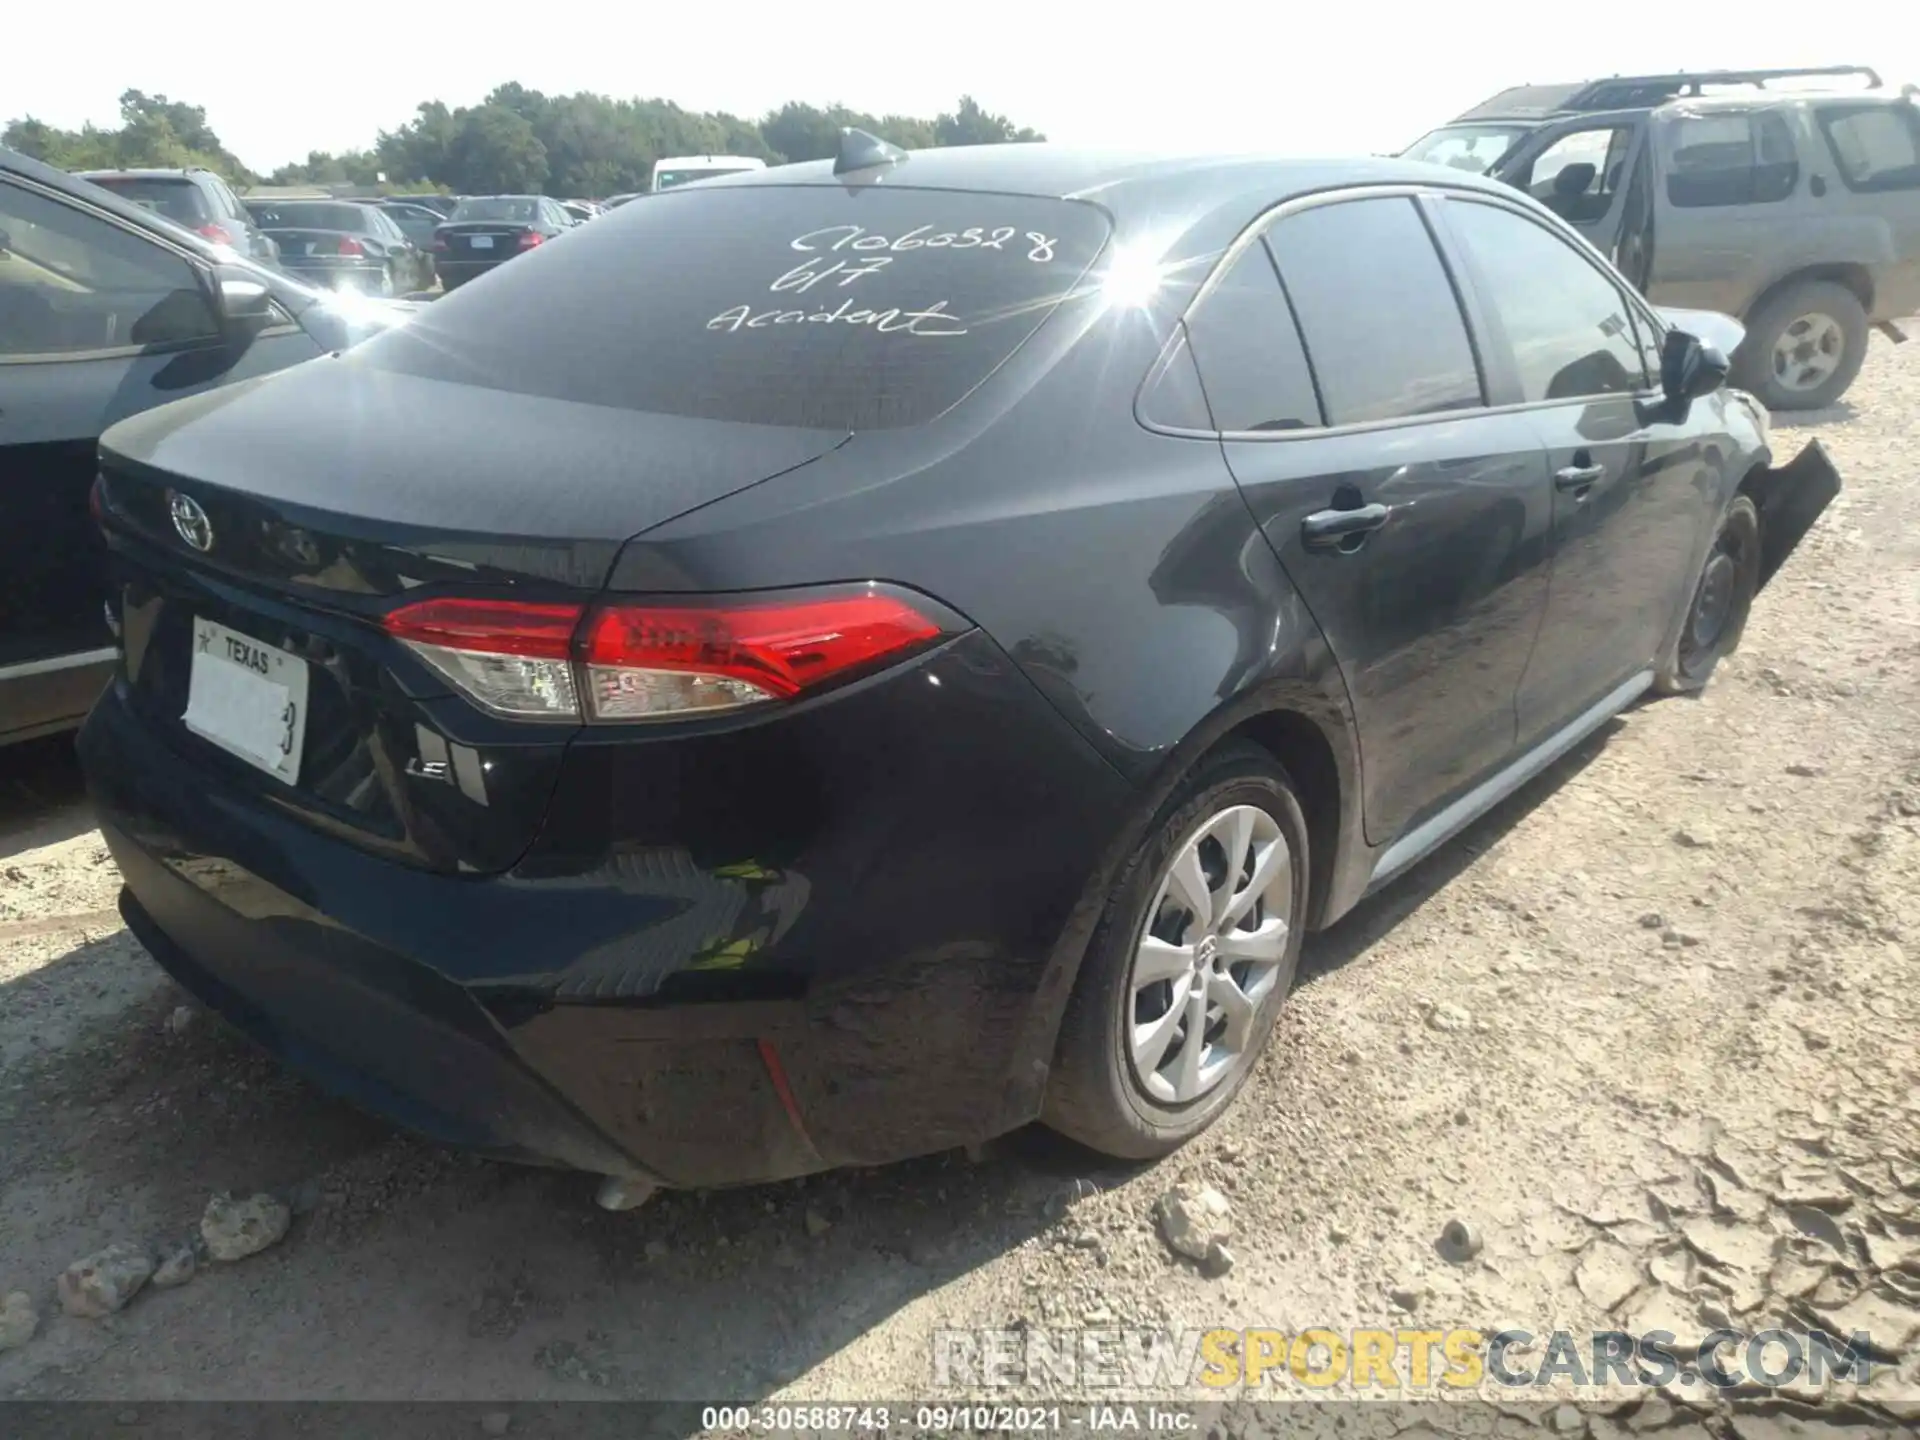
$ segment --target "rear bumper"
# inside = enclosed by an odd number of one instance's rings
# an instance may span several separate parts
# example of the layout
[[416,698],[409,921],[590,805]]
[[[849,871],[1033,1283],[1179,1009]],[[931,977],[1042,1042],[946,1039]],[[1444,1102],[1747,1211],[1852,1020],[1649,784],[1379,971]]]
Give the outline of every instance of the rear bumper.
[[378,289],[385,270],[384,264],[371,261],[335,264],[304,264],[289,261],[283,258],[279,265],[289,273],[324,289],[349,289],[373,292]]
[[[130,711],[116,683],[87,719],[79,749],[105,838],[127,881],[122,912],[163,968],[296,1069],[340,1096],[442,1142],[511,1158],[697,1186],[753,1182],[842,1165],[881,1163],[990,1137],[1037,1115],[1061,995],[1051,956],[1131,793],[978,632],[818,713],[780,718],[734,749],[608,745],[570,765],[541,841],[513,873],[487,877],[438,874],[393,863],[326,836],[175,753]],[[925,757],[903,763],[884,749],[880,718]],[[658,825],[683,829],[678,846],[647,842]],[[788,776],[784,794],[762,796],[770,769]],[[795,781],[816,803],[796,808]]]

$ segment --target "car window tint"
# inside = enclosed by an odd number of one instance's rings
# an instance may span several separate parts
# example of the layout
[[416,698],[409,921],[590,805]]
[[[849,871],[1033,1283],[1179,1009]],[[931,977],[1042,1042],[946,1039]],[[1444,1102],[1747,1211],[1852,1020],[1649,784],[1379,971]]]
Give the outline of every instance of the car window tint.
[[7,183],[0,183],[0,360],[199,341],[217,334],[215,317],[188,261],[93,214]]
[[1410,198],[1392,197],[1326,204],[1286,217],[1270,230],[1269,239],[1303,336],[1329,424],[1338,425],[1442,413],[1483,404],[1478,368],[1455,294],[1423,222]]
[[1188,333],[1215,427],[1228,432],[1277,431],[1319,427],[1323,422],[1298,330],[1264,244],[1256,240],[1234,259],[1187,320]]
[[883,186],[764,185],[670,191],[500,268],[485,285],[457,291],[353,351],[356,361],[453,382],[681,416],[839,430],[878,429],[922,424],[958,402],[1009,358],[1062,301],[1094,304],[1099,292],[1083,280],[1110,234],[1106,212],[1088,203],[1050,198]]
[[1718,112],[1677,116],[1667,128],[1668,201],[1678,208],[1696,208],[1773,203],[1786,199],[1797,186],[1799,166],[1791,130],[1782,114],[1771,111],[1753,112]]
[[1619,289],[1572,246],[1542,225],[1495,205],[1452,200],[1448,204],[1449,223],[1473,265],[1476,285],[1491,307],[1513,351],[1524,400],[1531,402],[1633,392],[1646,384],[1640,343],[1629,306]]
[[214,218],[210,205],[200,189],[184,178],[124,176],[105,175],[92,178],[92,182],[135,204],[154,211],[189,228],[197,228]]
[[1904,104],[1863,107],[1821,107],[1816,113],[1845,184],[1852,190],[1868,192],[1892,190],[1920,189],[1920,108]]

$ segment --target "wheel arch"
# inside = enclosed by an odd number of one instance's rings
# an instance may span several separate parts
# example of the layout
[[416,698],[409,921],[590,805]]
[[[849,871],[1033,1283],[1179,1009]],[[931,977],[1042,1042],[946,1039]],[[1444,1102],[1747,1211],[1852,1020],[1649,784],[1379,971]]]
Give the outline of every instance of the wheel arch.
[[1761,290],[1744,309],[1740,318],[1745,322],[1788,290],[1803,283],[1828,282],[1837,284],[1853,293],[1870,317],[1872,313],[1874,290],[1872,275],[1865,265],[1855,262],[1825,262],[1797,268],[1775,279]]
[[1258,686],[1218,707],[1163,758],[1140,788],[1127,818],[1088,879],[1048,960],[1029,1015],[1025,1054],[1051,1066],[1064,1012],[1115,884],[1129,859],[1186,777],[1222,745],[1245,741],[1269,753],[1292,779],[1307,820],[1310,855],[1307,929],[1316,931],[1346,911],[1364,888],[1365,846],[1360,815],[1360,758],[1357,733],[1342,682],[1335,671],[1327,685],[1297,678]]

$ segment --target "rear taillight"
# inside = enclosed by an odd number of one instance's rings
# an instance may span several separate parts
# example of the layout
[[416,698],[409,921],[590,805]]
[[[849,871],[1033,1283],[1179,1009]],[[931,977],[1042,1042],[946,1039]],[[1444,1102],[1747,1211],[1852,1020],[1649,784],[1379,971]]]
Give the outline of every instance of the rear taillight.
[[403,641],[431,667],[483,708],[506,717],[576,721],[580,714],[569,648],[583,611],[576,605],[439,598],[408,605],[385,616],[385,630]]
[[609,604],[594,611],[582,636],[587,696],[593,717],[604,720],[642,719],[698,711],[722,710],[797,697],[807,690],[917,649],[940,635],[940,627],[902,601],[876,592],[860,595],[724,608]]
[[445,237],[437,234],[432,238],[431,245],[431,250],[443,252],[448,249],[448,243]]
[[541,233],[534,231],[528,231],[521,234],[518,241],[518,248],[523,250],[533,248],[543,243],[545,237]]
[[357,257],[362,256],[366,253],[364,248],[358,240],[351,236],[343,236],[338,240],[337,255],[348,257]]
[[388,614],[384,627],[469,698],[493,713],[522,719],[639,721],[727,711],[788,700],[905,658],[945,634],[943,626],[900,597],[869,587],[859,592],[723,605],[642,604],[614,600],[592,607],[454,598],[418,602]]
[[89,514],[94,524],[99,527],[104,521],[104,482],[103,477],[96,475],[89,490],[87,502]]
[[215,243],[232,246],[234,242],[231,233],[223,226],[216,223],[210,222],[197,227],[197,233]]

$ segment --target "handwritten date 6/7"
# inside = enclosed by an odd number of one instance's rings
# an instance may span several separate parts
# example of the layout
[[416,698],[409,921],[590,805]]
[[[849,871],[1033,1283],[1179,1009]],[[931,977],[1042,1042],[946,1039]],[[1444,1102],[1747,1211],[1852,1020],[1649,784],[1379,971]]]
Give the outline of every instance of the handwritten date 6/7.
[[1015,254],[1024,244],[1028,261],[1047,263],[1056,258],[1057,239],[1038,232],[1019,232],[1016,227],[970,227],[955,231],[935,231],[933,225],[922,225],[897,237],[883,236],[855,223],[828,227],[801,235],[790,242],[792,249],[804,252],[845,250],[902,252],[920,249],[986,249],[1006,252],[1011,243]]

